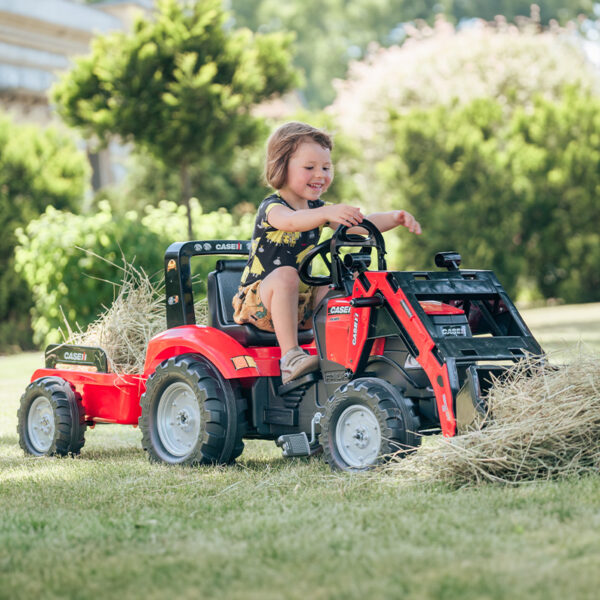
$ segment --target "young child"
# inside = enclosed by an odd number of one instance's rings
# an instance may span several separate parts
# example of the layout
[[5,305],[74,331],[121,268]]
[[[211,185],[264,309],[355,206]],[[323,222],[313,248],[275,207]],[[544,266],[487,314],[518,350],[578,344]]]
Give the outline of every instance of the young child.
[[[312,327],[312,311],[328,291],[327,286],[312,288],[301,282],[298,275],[299,265],[307,252],[317,244],[324,224],[334,228],[341,224],[351,227],[359,225],[364,218],[359,208],[343,204],[325,204],[321,199],[333,180],[333,166],[331,162],[332,138],[325,132],[300,122],[290,122],[279,127],[268,140],[265,173],[266,180],[276,191],[261,203],[256,218],[249,261],[242,275],[239,291],[233,299],[234,319],[237,323],[251,323],[263,330],[275,332],[282,354],[280,365],[283,384],[318,368],[318,357],[306,354],[298,345],[298,330]],[[388,212],[371,214],[367,217],[383,232],[399,225],[407,227],[413,233],[421,234],[420,224],[403,209]],[[362,233],[363,229],[356,227],[350,233]]]

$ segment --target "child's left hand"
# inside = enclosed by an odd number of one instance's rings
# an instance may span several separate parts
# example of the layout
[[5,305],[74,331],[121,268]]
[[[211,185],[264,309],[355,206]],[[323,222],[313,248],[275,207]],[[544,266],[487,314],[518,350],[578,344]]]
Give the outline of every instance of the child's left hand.
[[396,210],[392,211],[393,215],[393,219],[397,227],[401,225],[407,228],[412,233],[421,234],[421,227],[418,221],[411,214],[404,210]]

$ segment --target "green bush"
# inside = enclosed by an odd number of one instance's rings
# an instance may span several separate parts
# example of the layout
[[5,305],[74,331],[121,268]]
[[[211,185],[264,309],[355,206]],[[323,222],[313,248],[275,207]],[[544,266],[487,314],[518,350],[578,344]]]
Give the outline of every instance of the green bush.
[[0,351],[32,347],[32,334],[29,319],[29,311],[32,305],[31,295],[22,277],[15,272],[14,265],[15,230],[41,214],[48,205],[61,209],[77,210],[82,200],[89,176],[89,167],[84,154],[78,149],[70,136],[54,128],[42,129],[38,127],[13,124],[8,118],[0,115],[0,229],[2,233],[0,240],[0,339]]
[[462,107],[441,107],[392,115],[389,124],[389,137],[394,149],[377,167],[389,190],[397,189],[398,205],[405,206],[420,219],[424,232],[422,236],[404,236],[397,260],[403,267],[431,267],[433,254],[441,250],[458,250],[463,256],[463,265],[472,268],[494,269],[511,294],[527,284],[544,297],[559,297],[568,302],[600,301],[600,236],[597,225],[600,221],[600,205],[597,200],[600,189],[600,99],[569,91],[560,102],[538,99],[530,109],[517,110],[509,120],[504,119],[501,103],[491,99],[480,99]]
[[[156,277],[157,285],[163,280],[164,251],[171,242],[186,240],[187,220],[185,208],[172,202],[161,202],[158,207],[149,207],[142,219],[134,210],[121,215],[113,214],[108,202],[101,202],[97,213],[93,215],[78,215],[49,207],[39,218],[31,221],[27,227],[18,231],[19,246],[16,251],[16,266],[28,284],[35,302],[32,315],[35,342],[40,345],[64,340],[60,330],[65,330],[65,318],[72,327],[76,324],[84,330],[112,301],[121,278],[119,267],[124,260],[144,269],[147,274]],[[196,239],[250,239],[253,218],[250,214],[236,223],[233,217],[223,211],[203,214],[198,202],[192,201]],[[200,294],[205,293],[206,275],[214,267],[215,257],[196,260],[193,266],[198,282],[196,291]]]
[[98,213],[90,216],[74,214],[49,207],[41,217],[30,222],[26,229],[17,231],[19,245],[16,250],[16,268],[23,275],[33,295],[32,323],[35,343],[41,345],[63,340],[60,330],[65,326],[64,317],[72,327],[76,324],[83,329],[98,316],[104,306],[110,306],[115,293],[114,285],[120,281],[119,265],[123,258],[151,274],[161,270],[164,244],[159,235],[150,231],[141,224],[136,213],[131,212],[119,219],[114,219],[107,203],[103,203]]

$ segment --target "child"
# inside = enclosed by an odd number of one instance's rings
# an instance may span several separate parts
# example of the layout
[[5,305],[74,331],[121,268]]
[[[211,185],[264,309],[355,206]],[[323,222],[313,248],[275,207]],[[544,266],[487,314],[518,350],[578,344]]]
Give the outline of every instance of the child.
[[[290,122],[279,127],[268,140],[265,173],[266,180],[276,191],[261,203],[256,218],[249,261],[242,275],[239,290],[233,300],[235,322],[240,323],[251,323],[263,330],[275,332],[282,354],[280,365],[283,384],[318,368],[318,357],[306,354],[298,345],[298,329],[311,328],[312,311],[328,291],[327,286],[312,288],[301,282],[298,275],[298,267],[306,253],[317,244],[324,224],[334,228],[341,224],[351,227],[359,225],[364,218],[359,208],[343,204],[325,204],[321,199],[333,180],[333,168],[330,154],[333,147],[332,139],[324,132],[301,122]],[[401,224],[414,233],[421,234],[420,224],[408,213],[401,210],[372,214],[367,217],[383,232]],[[354,228],[351,233],[362,233],[362,228]]]

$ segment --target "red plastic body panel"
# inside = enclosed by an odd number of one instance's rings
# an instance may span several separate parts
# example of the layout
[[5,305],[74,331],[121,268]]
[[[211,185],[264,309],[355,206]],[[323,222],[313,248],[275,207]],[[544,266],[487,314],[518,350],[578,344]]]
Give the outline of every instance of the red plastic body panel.
[[226,379],[237,379],[260,376],[259,370],[252,362],[240,357],[252,356],[251,352],[230,336],[223,332],[214,328],[194,325],[186,325],[169,329],[155,336],[149,343],[146,355],[144,374],[148,377],[160,362],[174,356],[190,353],[202,355],[215,365]]
[[[246,353],[254,358],[259,372],[260,376],[276,376],[280,375],[280,370],[279,361],[281,357],[281,351],[279,346],[271,347],[250,347],[246,349]],[[310,354],[317,355],[316,346],[314,342],[301,346],[304,350]]]
[[437,301],[429,300],[425,300],[419,302],[425,313],[429,315],[453,315],[464,314],[463,310],[457,307],[444,303]]
[[346,364],[346,349],[349,339],[351,318],[351,314],[350,300],[353,298],[351,296],[344,298],[335,298],[328,301],[325,332],[326,338],[327,359],[342,364]]
[[[327,358],[344,365],[348,369],[355,371],[366,341],[371,308],[358,308],[350,307],[350,299],[373,296],[377,291],[383,295],[417,347],[418,353],[417,360],[427,374],[435,394],[442,432],[446,436],[453,436],[456,432],[456,422],[453,410],[453,398],[447,366],[439,363],[432,351],[435,344],[425,327],[410,308],[410,304],[401,289],[395,293],[387,279],[387,272],[365,272],[370,285],[367,291],[359,279],[355,280],[352,297],[331,300],[328,305],[326,337]],[[421,305],[427,314],[462,314],[462,310],[446,304],[434,302],[422,302]],[[384,341],[376,340],[370,354],[382,354]]]
[[[239,379],[248,382],[259,376],[274,376],[280,374],[279,363],[281,356],[280,347],[245,347],[225,333],[214,328],[194,325],[186,325],[170,329],[156,336],[150,341],[147,352],[144,373],[147,377],[151,374],[159,363],[173,356],[189,353],[199,354],[207,358],[221,373],[227,379]],[[302,346],[309,354],[316,354],[316,347],[314,341],[310,344]]]
[[[367,272],[365,274],[371,285],[368,291],[365,295],[370,296],[379,291],[386,299],[413,341],[418,351],[417,361],[423,368],[429,379],[434,391],[443,435],[447,437],[454,436],[456,432],[456,420],[453,410],[453,395],[447,365],[439,363],[432,351],[435,344],[424,325],[411,308],[410,303],[401,288],[394,292],[387,278],[387,272]],[[353,295],[356,297],[362,295],[362,287],[358,281],[355,284]],[[453,307],[443,305],[443,311]]]
[[112,423],[137,425],[141,411],[139,401],[145,390],[146,377],[139,375],[119,375],[112,373],[99,373],[66,369],[38,369],[33,373],[31,381],[44,377],[50,376],[59,377],[71,383],[81,395],[87,421],[99,423]]

